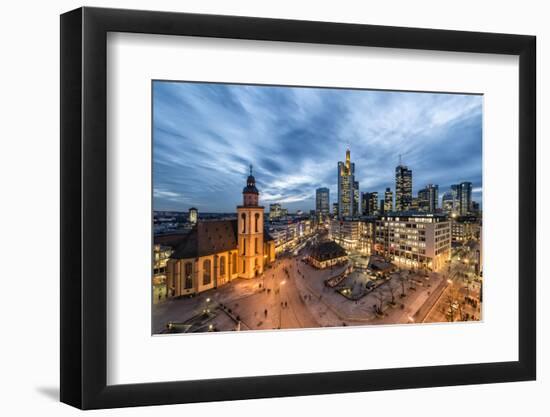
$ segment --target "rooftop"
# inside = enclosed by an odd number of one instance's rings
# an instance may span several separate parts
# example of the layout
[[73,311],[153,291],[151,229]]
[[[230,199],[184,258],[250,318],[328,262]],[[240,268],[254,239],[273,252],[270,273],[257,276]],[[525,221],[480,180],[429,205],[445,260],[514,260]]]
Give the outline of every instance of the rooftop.
[[[237,220],[200,220],[197,224],[180,242],[173,253],[172,258],[177,259],[184,259],[205,256],[236,249],[238,245]],[[264,242],[273,240],[267,231],[264,231]]]
[[311,257],[319,261],[322,261],[341,257],[347,255],[346,251],[338,244],[333,241],[326,241],[319,244],[312,248],[311,253]]

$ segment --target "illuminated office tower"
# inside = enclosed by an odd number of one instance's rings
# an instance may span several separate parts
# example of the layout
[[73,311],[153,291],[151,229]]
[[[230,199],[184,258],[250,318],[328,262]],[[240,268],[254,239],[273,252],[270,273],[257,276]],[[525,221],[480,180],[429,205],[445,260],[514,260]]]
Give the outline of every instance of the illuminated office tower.
[[358,206],[358,186],[357,189],[357,201],[356,199],[355,184],[356,184],[354,176],[355,166],[350,160],[350,151],[349,148],[346,152],[346,159],[344,162],[340,161],[338,163],[338,179],[337,183],[338,187],[338,218],[350,217],[354,215],[354,206],[356,200]]
[[472,182],[463,182],[459,184],[458,194],[459,210],[459,214],[463,216],[468,214],[471,210],[472,196]]
[[395,172],[396,174],[395,179],[396,183],[395,192],[396,193],[395,210],[397,212],[402,212],[406,211],[411,210],[412,200],[412,171],[406,166],[401,163],[401,157],[400,160],[400,164],[396,168]]
[[359,191],[359,182],[355,181],[353,183],[353,216],[356,216],[360,214],[359,199],[360,194]]
[[418,198],[419,210],[424,212],[433,213],[438,209],[438,185],[429,184],[424,188],[418,191]]
[[384,196],[384,202],[383,209],[385,213],[388,213],[393,211],[393,193],[390,188],[386,188]]
[[456,213],[455,209],[456,203],[456,199],[452,191],[448,191],[443,194],[442,201],[442,210],[449,215]]
[[361,192],[361,200],[360,198],[361,204],[361,214],[364,215],[368,215],[368,203],[369,193],[365,192]]
[[330,213],[330,198],[329,189],[324,187],[316,189],[316,210],[315,210],[317,218],[323,218],[323,219],[328,217]]
[[271,220],[271,221],[280,219],[282,216],[282,208],[280,203],[274,203],[270,204],[269,216],[269,220]]
[[378,192],[363,192],[362,195],[362,215],[373,216],[379,214],[378,197]]
[[194,224],[196,224],[198,220],[198,211],[195,207],[191,207],[188,212],[188,217],[189,223]]

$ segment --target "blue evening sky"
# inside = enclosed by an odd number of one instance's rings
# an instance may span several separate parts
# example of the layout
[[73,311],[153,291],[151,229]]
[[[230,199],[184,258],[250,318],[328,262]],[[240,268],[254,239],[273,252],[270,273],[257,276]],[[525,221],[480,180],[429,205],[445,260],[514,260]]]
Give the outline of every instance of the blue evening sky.
[[378,191],[380,199],[387,186],[395,192],[395,170],[400,153],[404,164],[413,170],[413,194],[429,183],[438,184],[440,197],[454,183],[470,180],[473,184],[473,199],[481,203],[482,171],[482,96],[470,95],[285,87],[153,81],[153,209],[184,211],[193,206],[204,212],[233,212],[241,200],[249,167],[252,163],[262,206],[278,202],[291,211],[314,209],[315,188],[329,187],[331,204],[337,200],[337,162],[345,159],[346,147],[350,149],[361,191]]

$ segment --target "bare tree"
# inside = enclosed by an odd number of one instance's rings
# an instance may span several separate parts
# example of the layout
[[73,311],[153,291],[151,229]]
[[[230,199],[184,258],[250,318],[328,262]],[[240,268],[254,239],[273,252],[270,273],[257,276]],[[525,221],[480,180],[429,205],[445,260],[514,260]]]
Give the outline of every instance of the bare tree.
[[447,319],[450,322],[454,322],[454,315],[453,302],[453,298],[451,294],[447,294],[445,298],[445,311]]
[[378,315],[382,315],[383,314],[382,307],[383,309],[383,304],[385,300],[385,296],[384,295],[381,291],[378,291],[374,293],[374,298],[376,299],[377,303],[373,305],[374,312]]
[[[443,309],[448,321],[452,322],[457,321],[463,321],[464,319],[462,308],[460,301],[460,294],[459,289],[454,286],[450,286],[448,289],[444,299],[444,305]],[[458,313],[458,320],[455,320],[455,309]]]
[[400,283],[401,287],[401,293],[400,295],[403,299],[406,296],[405,287],[406,278],[400,275],[399,278]]
[[390,304],[393,306],[395,306],[395,295],[397,288],[394,283],[393,280],[389,280],[387,284],[388,291],[390,294],[391,299]]

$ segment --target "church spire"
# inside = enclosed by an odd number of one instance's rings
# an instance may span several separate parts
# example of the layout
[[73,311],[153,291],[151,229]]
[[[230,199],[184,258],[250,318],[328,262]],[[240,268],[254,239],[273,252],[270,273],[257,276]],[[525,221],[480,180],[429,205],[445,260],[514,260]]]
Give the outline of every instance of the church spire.
[[258,206],[258,200],[259,192],[256,187],[255,178],[252,174],[252,163],[249,166],[249,175],[247,179],[247,183],[243,190],[243,200],[244,206]]

